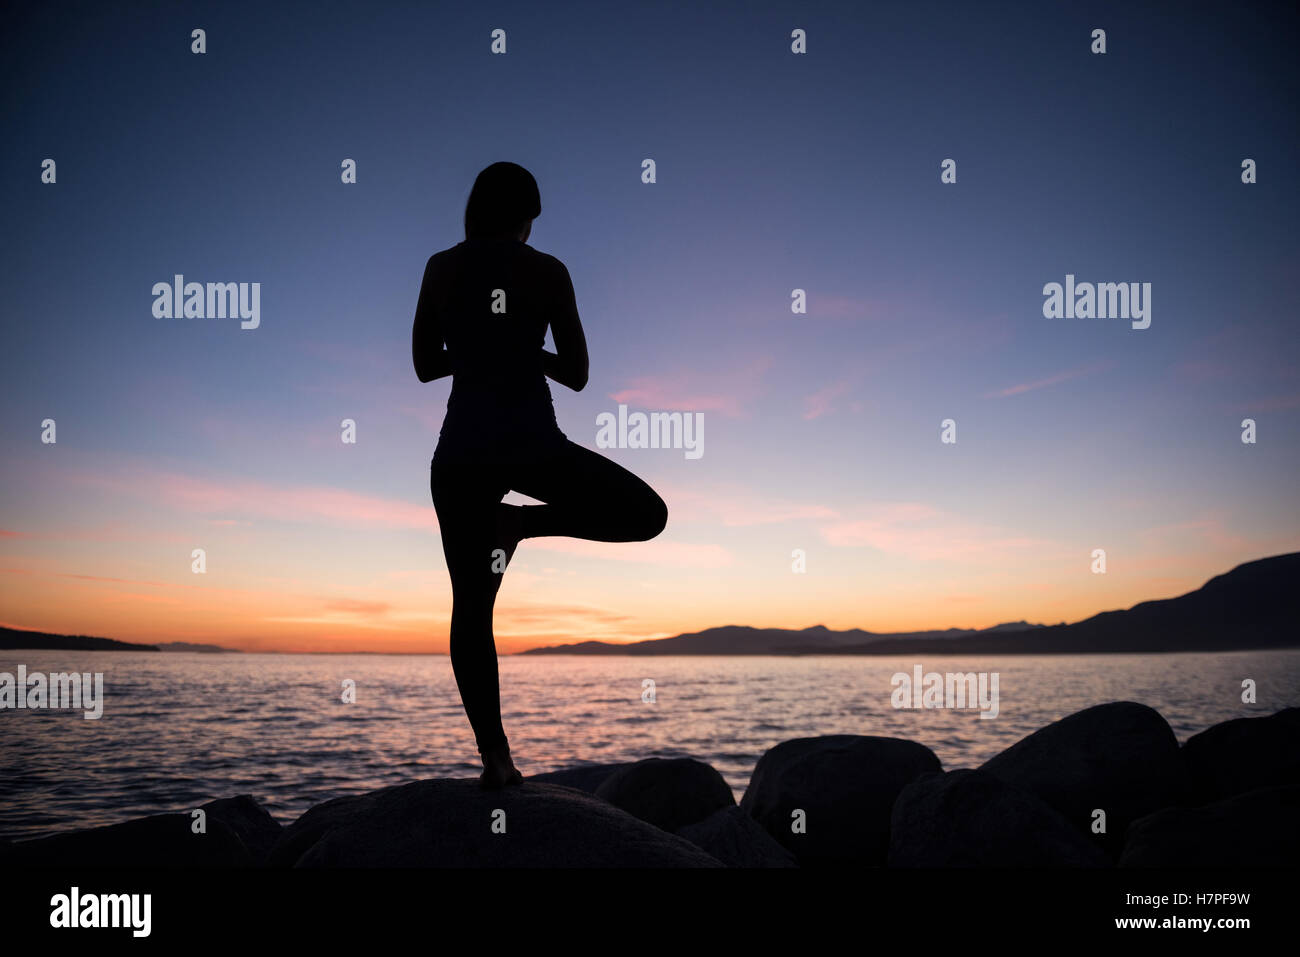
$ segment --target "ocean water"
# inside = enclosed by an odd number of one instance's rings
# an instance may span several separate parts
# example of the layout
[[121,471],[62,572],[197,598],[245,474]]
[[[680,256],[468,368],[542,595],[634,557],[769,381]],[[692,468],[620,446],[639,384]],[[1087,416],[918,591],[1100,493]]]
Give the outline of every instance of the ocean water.
[[[975,657],[502,657],[503,722],[524,775],[580,764],[687,755],[709,762],[723,774],[739,799],[762,752],[787,738],[842,733],[904,737],[931,747],[947,769],[974,766],[1047,723],[1093,704],[1130,699],[1159,709],[1181,741],[1214,723],[1300,705],[1300,650],[1214,654]],[[0,651],[0,672],[103,672],[103,716],[87,721],[80,710],[0,710],[0,836],[14,839],[109,823],[152,813],[188,810],[211,799],[249,792],[285,824],[319,801],[425,777],[477,775],[476,753],[446,656],[302,655]],[[891,706],[891,676],[920,664],[929,672],[998,672],[999,715],[980,720],[978,710],[897,710]],[[1242,680],[1255,680],[1258,704],[1241,703]],[[356,682],[356,703],[341,701],[344,680]],[[654,681],[654,703],[642,700],[645,679]]]

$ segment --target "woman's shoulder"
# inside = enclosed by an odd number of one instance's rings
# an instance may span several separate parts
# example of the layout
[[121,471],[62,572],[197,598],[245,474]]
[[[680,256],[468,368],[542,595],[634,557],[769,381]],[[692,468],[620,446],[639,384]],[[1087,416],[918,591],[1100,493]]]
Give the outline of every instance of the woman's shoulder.
[[448,259],[462,254],[466,247],[466,243],[463,241],[454,245],[435,252],[429,257],[429,261]]
[[526,250],[526,254],[541,272],[552,278],[568,279],[568,271],[564,264],[558,257],[534,248],[525,243],[520,243],[520,248]]
[[462,243],[455,246],[449,247],[445,249],[437,251],[430,255],[426,263],[426,272],[436,271],[441,267],[445,265],[458,255],[458,251]]

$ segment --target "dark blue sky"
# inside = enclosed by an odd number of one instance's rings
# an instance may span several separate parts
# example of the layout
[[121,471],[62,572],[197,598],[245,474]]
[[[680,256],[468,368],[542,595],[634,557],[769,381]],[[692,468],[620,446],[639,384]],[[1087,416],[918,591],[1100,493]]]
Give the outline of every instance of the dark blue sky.
[[[724,593],[769,603],[755,624],[936,625],[1079,613],[1189,586],[1230,564],[1297,546],[1300,380],[1297,363],[1296,13],[1288,4],[619,4],[244,4],[16,5],[3,32],[4,373],[0,394],[7,565],[50,576],[119,564],[119,578],[167,579],[167,549],[121,538],[86,559],[77,535],[119,520],[191,541],[185,517],[245,523],[240,562],[275,553],[304,590],[381,589],[354,566],[306,567],[334,546],[332,522],[289,526],[200,494],[130,501],[149,475],[280,489],[322,488],[422,507],[447,384],[420,385],[409,366],[410,321],[425,259],[461,239],[464,202],[475,173],[502,158],[534,172],[544,205],[529,242],[568,264],[592,351],[592,383],[580,396],[553,386],[561,428],[590,447],[597,413],[629,405],[705,412],[704,458],[622,450],[611,455],[677,495],[667,539],[683,549],[635,579],[659,593],[663,630],[716,623]],[[261,282],[261,328],[245,332],[228,320],[155,320],[150,287],[180,272],[189,280]],[[1153,324],[1042,318],[1042,286],[1069,273],[1082,281],[1151,282]],[[396,546],[386,526],[359,550],[367,564],[432,562],[425,529]],[[37,628],[71,605],[103,618],[104,606],[50,586],[41,605],[5,607],[3,618]],[[1128,578],[1078,582],[1079,554],[1107,544],[1130,561]],[[822,549],[820,591],[785,593],[793,547]],[[360,444],[343,455],[336,439],[341,417],[358,420]],[[35,441],[42,418],[58,420],[57,460]],[[935,619],[933,602],[964,593],[977,597]],[[790,291],[807,289],[810,317],[790,315]],[[1244,416],[1260,420],[1258,446],[1237,439]],[[958,446],[938,444],[939,421],[958,420]],[[135,478],[87,493],[101,469]],[[508,54],[489,54],[491,30],[507,30]],[[358,161],[358,184],[339,183],[344,157]],[[789,52],[794,27],[808,31],[808,54]],[[44,158],[58,161],[58,185],[39,182]],[[940,161],[957,160],[957,184],[939,183]],[[1244,157],[1258,161],[1259,183],[1240,183]],[[190,53],[192,28],[207,30],[207,54]],[[1107,54],[1088,52],[1095,27],[1107,30]],[[658,183],[640,183],[643,158],[656,160]],[[694,553],[713,577],[679,568]]]

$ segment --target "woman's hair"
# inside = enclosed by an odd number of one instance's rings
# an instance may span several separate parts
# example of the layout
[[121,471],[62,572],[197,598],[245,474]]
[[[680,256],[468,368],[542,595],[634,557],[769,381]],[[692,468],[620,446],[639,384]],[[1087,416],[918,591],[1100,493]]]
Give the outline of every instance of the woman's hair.
[[527,221],[537,217],[541,211],[540,195],[535,178],[523,167],[511,162],[497,162],[485,168],[478,174],[467,201],[464,220],[466,238],[498,237],[519,229]]

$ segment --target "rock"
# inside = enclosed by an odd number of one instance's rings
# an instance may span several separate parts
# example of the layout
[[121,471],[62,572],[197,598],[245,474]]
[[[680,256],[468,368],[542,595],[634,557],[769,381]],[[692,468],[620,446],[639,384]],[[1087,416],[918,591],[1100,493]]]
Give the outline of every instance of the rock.
[[1058,813],[1037,798],[984,771],[965,769],[941,774],[925,774],[903,789],[893,807],[890,832],[889,866],[916,868],[983,868],[1108,867],[1112,863],[1106,853],[1069,825]]
[[[907,740],[870,736],[838,735],[788,740],[773,747],[760,758],[740,805],[781,845],[792,852],[802,866],[857,864],[884,865],[887,858],[891,809],[900,791],[920,774],[942,770],[939,761],[927,747]],[[793,814],[798,809],[805,813],[806,834],[792,832]]]
[[702,821],[680,828],[677,833],[729,867],[748,868],[785,868],[798,866],[794,856],[777,842],[743,809],[734,805],[717,811]]
[[1185,770],[1174,733],[1162,716],[1150,707],[1130,702],[1114,702],[1085,709],[1040,729],[986,762],[981,769],[1038,797],[1061,814],[1069,824],[1090,837],[1095,809],[1106,812],[1106,833],[1101,844],[1114,859],[1122,849],[1124,830],[1135,819],[1186,799]]
[[[660,830],[595,797],[575,789],[530,781],[497,791],[484,791],[475,779],[420,781],[326,802],[310,810],[285,829],[270,858],[272,866],[345,867],[718,867],[720,863],[686,840]],[[494,833],[494,822],[505,825],[505,833]]]
[[1133,822],[1128,829],[1120,866],[1136,868],[1294,868],[1300,851],[1300,785],[1258,790],[1203,806],[1163,809]]
[[602,782],[616,771],[632,766],[635,762],[623,762],[619,763],[582,765],[529,776],[527,780],[539,783],[549,783],[573,788],[594,794]]
[[1182,752],[1189,775],[1190,799],[1195,804],[1203,804],[1260,789],[1300,784],[1300,708],[1289,708],[1265,717],[1235,719],[1214,726],[1193,736],[1183,745]]
[[201,807],[207,812],[209,823],[215,818],[230,827],[249,851],[258,866],[265,864],[272,848],[280,836],[283,826],[249,795],[245,794],[230,798],[215,800]]
[[689,758],[649,758],[619,770],[608,776],[595,791],[596,796],[645,821],[670,832],[705,819],[717,810],[735,805],[733,793],[718,771],[708,764]]
[[194,834],[190,812],[155,815],[116,824],[14,843],[7,860],[26,867],[105,868],[141,867],[174,868],[219,868],[259,866],[264,863],[281,827],[249,795],[217,800],[200,806],[206,813],[206,833]]

